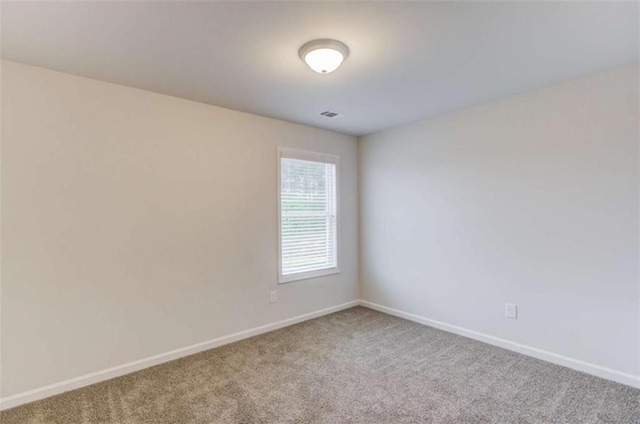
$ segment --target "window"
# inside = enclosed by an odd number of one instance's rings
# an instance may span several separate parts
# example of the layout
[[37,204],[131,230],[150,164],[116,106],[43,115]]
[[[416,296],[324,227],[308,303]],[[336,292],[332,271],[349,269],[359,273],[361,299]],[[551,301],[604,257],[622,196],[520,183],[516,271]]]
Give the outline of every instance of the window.
[[279,149],[279,279],[279,283],[284,283],[331,274],[338,273],[338,208],[337,179],[338,157],[334,156],[291,149]]

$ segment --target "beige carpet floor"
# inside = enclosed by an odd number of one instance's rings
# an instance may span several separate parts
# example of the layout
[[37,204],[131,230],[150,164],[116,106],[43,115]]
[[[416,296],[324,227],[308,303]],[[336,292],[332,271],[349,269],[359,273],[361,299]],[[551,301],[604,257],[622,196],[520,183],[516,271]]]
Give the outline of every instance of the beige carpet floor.
[[6,411],[1,416],[3,424],[58,423],[340,423],[604,423],[629,424],[640,423],[640,390],[601,379],[495,347],[360,307],[356,307],[81,389]]

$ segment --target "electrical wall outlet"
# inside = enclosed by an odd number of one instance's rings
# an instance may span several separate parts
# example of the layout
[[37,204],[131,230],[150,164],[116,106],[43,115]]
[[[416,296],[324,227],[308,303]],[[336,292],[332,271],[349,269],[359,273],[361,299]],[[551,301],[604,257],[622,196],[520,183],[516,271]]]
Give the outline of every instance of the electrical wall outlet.
[[505,306],[505,313],[506,317],[513,319],[517,319],[517,305],[508,303]]
[[270,294],[270,303],[276,303],[278,300],[277,295],[277,291],[271,291]]

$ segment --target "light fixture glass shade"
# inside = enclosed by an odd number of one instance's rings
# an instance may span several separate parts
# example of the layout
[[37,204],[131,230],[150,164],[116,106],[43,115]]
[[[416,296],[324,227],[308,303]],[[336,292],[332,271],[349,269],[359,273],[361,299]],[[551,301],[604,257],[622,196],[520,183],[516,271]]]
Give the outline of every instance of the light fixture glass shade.
[[323,48],[311,51],[305,56],[304,60],[311,69],[319,73],[330,73],[337,69],[343,61],[343,55],[336,50]]
[[320,73],[329,73],[335,71],[342,63],[349,53],[347,46],[340,42],[335,40],[328,40],[314,40],[307,43],[300,49],[299,54],[303,61],[314,71]]

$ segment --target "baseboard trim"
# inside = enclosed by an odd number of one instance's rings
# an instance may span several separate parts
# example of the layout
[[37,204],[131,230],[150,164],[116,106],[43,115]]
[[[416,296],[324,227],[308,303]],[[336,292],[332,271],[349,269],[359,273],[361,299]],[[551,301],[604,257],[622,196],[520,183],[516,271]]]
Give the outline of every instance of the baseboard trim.
[[6,397],[0,398],[0,411],[94,384],[207,350],[282,328],[359,305],[391,315],[490,344],[549,362],[640,389],[640,377],[529,346],[499,338],[462,327],[430,319],[364,300],[353,301],[305,314],[250,329],[171,351],[103,370]]
[[631,386],[636,388],[640,388],[640,376],[637,376],[565,356],[529,346],[496,337],[462,327],[430,319],[360,299],[360,305],[384,313],[402,318],[445,331],[463,336],[480,341],[542,360],[623,384]]
[[147,368],[234,342],[282,328],[359,305],[359,301],[356,300],[291,318],[268,324],[214,339],[131,362],[110,368],[24,392],[5,397],[0,399],[0,410],[4,410],[46,398],[72,390],[87,386]]

